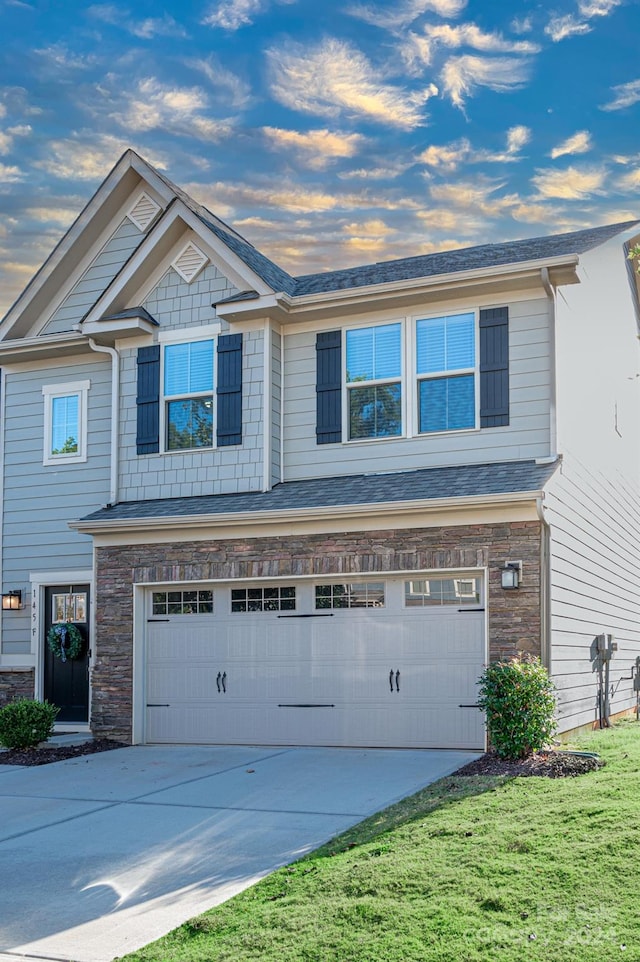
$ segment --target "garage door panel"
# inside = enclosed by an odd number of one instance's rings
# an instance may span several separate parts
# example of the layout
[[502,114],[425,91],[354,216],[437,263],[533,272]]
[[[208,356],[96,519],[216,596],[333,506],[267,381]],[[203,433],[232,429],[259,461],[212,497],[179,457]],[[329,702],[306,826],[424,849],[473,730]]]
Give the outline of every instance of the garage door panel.
[[476,704],[477,683],[485,658],[484,614],[480,611],[458,611],[456,607],[404,609],[396,581],[393,592],[387,591],[387,608],[342,609],[321,616],[298,605],[297,612],[310,617],[279,617],[277,612],[234,612],[217,601],[214,613],[151,619],[148,624],[146,694],[147,708],[147,742],[193,743],[347,745],[351,746],[483,748],[484,740],[483,718],[478,709],[458,707]]

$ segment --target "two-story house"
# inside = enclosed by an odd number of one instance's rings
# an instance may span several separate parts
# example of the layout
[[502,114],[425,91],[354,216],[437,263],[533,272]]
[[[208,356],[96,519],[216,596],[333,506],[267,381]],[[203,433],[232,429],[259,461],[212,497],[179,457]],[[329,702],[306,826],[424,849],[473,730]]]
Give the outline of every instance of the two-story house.
[[[127,151],[0,325],[2,456],[2,636],[0,696],[36,695],[61,705],[60,724],[135,742],[174,742],[483,748],[484,730],[475,684],[486,661],[526,652],[541,655],[558,685],[560,729],[568,730],[632,708],[640,635],[640,459],[638,287],[625,253],[640,233],[638,222],[398,260],[293,278],[134,153]],[[52,625],[73,623],[84,637],[79,657],[63,660],[50,650]]]

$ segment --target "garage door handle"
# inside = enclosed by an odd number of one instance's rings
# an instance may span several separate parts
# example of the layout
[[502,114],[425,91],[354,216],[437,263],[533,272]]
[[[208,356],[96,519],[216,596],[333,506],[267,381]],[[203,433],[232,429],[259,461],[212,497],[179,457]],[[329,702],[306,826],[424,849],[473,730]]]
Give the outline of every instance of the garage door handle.
[[398,693],[399,691],[399,686],[400,672],[398,669],[395,674],[396,690]]
[[219,671],[216,680],[217,688],[219,694],[221,690],[220,684],[221,680],[221,674]]
[[226,671],[222,674],[222,678],[221,680],[223,692],[226,693],[226,680],[227,676]]
[[389,673],[389,677],[390,691],[393,692],[393,683],[394,673],[392,668]]
[[482,707],[478,704],[459,704],[458,708],[477,708],[475,709]]

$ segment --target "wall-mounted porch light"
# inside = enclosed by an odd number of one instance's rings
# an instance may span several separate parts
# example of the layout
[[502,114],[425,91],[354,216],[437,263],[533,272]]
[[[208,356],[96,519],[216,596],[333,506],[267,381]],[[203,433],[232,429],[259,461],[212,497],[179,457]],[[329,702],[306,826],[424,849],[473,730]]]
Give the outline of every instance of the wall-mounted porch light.
[[11,590],[2,594],[2,610],[18,610],[22,608],[22,594],[21,590]]
[[507,561],[501,569],[501,585],[503,589],[518,589],[522,576],[522,561]]

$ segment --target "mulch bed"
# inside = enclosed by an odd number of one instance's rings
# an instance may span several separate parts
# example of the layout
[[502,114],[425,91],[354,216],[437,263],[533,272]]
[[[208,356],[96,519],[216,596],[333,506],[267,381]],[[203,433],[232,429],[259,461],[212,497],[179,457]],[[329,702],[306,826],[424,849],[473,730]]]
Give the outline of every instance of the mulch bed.
[[478,775],[489,776],[538,776],[554,778],[563,777],[574,777],[595,770],[605,764],[600,758],[560,751],[549,750],[535,754],[527,758],[519,760],[507,760],[499,758],[495,753],[487,753],[458,770],[455,776],[474,776]]
[[55,762],[119,748],[128,747],[123,743],[104,738],[91,740],[77,745],[45,745],[29,750],[22,750],[14,749],[0,752],[0,765],[36,766],[49,764]]

